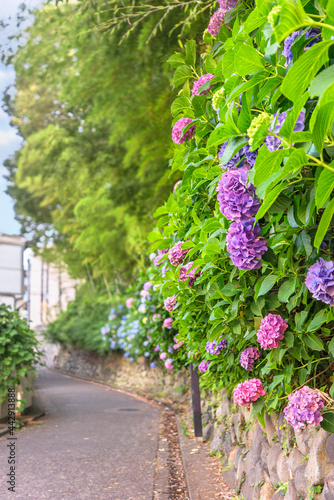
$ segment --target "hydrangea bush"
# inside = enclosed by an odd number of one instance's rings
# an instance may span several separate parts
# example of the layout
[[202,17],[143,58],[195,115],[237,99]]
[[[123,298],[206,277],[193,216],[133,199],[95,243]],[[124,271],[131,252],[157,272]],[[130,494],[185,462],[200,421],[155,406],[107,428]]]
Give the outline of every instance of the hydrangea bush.
[[[173,84],[179,92],[172,106],[174,153],[170,166],[173,173],[179,172],[180,179],[165,205],[156,210],[157,226],[148,236],[160,261],[155,261],[155,284],[159,286],[161,311],[172,316],[178,342],[185,341],[176,352],[183,352],[184,365],[191,362],[199,367],[202,386],[224,388],[234,392],[236,404],[252,404],[261,421],[265,412],[285,408],[290,394],[289,408],[305,404],[304,389],[300,398],[294,391],[307,383],[310,391],[319,388],[334,398],[333,370],[334,354],[334,267],[332,234],[334,207],[334,141],[333,132],[334,110],[334,14],[332,4],[323,0],[307,2],[282,0],[251,2],[221,0],[210,18],[201,43],[189,40],[183,50],[171,56],[169,61],[175,69]],[[307,422],[320,423],[319,414],[305,418]],[[290,423],[298,410],[289,410],[285,413]],[[224,338],[224,347],[216,353],[214,347]],[[161,339],[166,329],[160,328]]]

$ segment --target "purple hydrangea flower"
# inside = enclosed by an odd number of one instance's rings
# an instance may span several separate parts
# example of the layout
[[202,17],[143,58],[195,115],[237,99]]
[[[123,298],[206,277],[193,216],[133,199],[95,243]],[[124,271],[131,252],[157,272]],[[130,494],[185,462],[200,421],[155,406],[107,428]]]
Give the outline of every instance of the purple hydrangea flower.
[[227,347],[227,343],[226,339],[223,339],[219,342],[217,342],[217,340],[212,341],[214,342],[210,342],[208,341],[205,348],[208,353],[214,355],[219,355],[222,349]]
[[[279,135],[280,130],[287,116],[287,111],[280,113],[278,112],[273,115],[272,120],[271,131],[277,135]],[[264,141],[269,151],[273,152],[272,151],[280,149],[283,142],[278,138],[270,136],[267,136]],[[294,127],[293,132],[301,131],[304,130],[305,125],[304,124],[305,116],[305,112],[301,112],[298,117],[296,123]]]
[[260,268],[263,264],[260,260],[262,256],[267,250],[267,244],[263,237],[258,236],[261,231],[257,222],[253,228],[255,220],[252,219],[248,221],[236,222],[231,224],[226,238],[227,246],[227,250],[230,254],[233,264],[241,270],[251,270]]
[[172,370],[173,368],[173,362],[172,358],[167,358],[169,359],[166,359],[165,363],[165,367],[169,370]]
[[289,65],[293,58],[291,47],[294,41],[301,33],[301,31],[295,31],[285,39],[284,44],[284,49],[283,47],[282,55],[286,57],[285,67]]
[[197,80],[194,82],[192,90],[192,95],[198,95],[196,96],[203,95],[208,95],[213,86],[209,86],[207,89],[200,91],[199,90],[202,85],[207,82],[213,79],[214,75],[209,73],[203,75]]
[[288,396],[289,402],[287,406],[284,410],[285,418],[294,428],[295,430],[299,431],[305,428],[307,424],[311,425],[318,426],[323,419],[320,410],[322,410],[324,406],[324,402],[318,393],[307,386],[304,386],[299,390],[292,393]]
[[[287,67],[293,60],[293,56],[291,48],[294,41],[298,36],[302,34],[302,31],[295,31],[285,39],[284,43],[284,47],[282,53],[286,58],[285,66]],[[320,41],[319,30],[315,28],[313,28],[308,31],[304,34],[306,39],[312,38],[312,40],[306,45],[304,50],[308,50],[312,46]]]
[[173,311],[177,303],[175,294],[174,296],[168,297],[164,302],[165,309],[170,312]]
[[221,25],[224,24],[225,18],[226,13],[231,9],[235,7],[239,0],[218,0],[220,7],[213,15],[210,19],[209,23],[208,28],[209,33],[213,36],[217,36],[219,32]]
[[193,285],[197,277],[200,276],[201,272],[196,272],[198,268],[199,267],[195,267],[195,268],[190,270],[193,264],[194,263],[192,261],[187,264],[181,267],[180,270],[180,281],[184,282],[185,281],[189,278],[188,286],[192,286]]
[[168,255],[170,261],[173,266],[177,266],[177,265],[182,263],[184,259],[185,256],[189,250],[190,249],[182,249],[181,247],[184,242],[185,241],[179,241],[169,250]]
[[[242,155],[243,155],[242,149],[241,148],[234,156],[223,166],[229,169],[231,169],[243,166],[243,162],[240,163]],[[221,145],[218,155],[220,161],[222,157],[228,144],[228,141],[227,141]]]
[[237,222],[246,221],[253,217],[257,212],[260,206],[260,202],[255,193],[255,187],[248,180],[248,169],[244,167],[237,170],[229,170],[223,173],[217,187],[218,194],[217,198],[220,205],[220,210],[226,218]]
[[309,268],[305,282],[306,286],[312,294],[313,298],[314,298],[332,306],[334,306],[334,261],[325,261],[322,257],[318,261]]
[[224,8],[219,8],[211,17],[207,28],[210,34],[214,37],[218,35],[220,28],[224,23],[224,22],[226,11]]
[[155,266],[160,266],[162,263],[161,258],[162,260],[163,255],[165,255],[168,251],[168,249],[159,250],[158,248],[158,255],[154,258],[154,262],[153,260]]
[[201,372],[199,373],[203,373],[207,371],[208,367],[209,367],[210,361],[204,361],[204,360],[199,364],[198,369]]
[[153,285],[151,282],[146,282],[145,284],[144,282],[143,289],[146,291],[150,290],[151,287],[152,289]]
[[247,348],[241,353],[240,358],[240,363],[242,367],[249,371],[251,371],[253,367],[255,360],[259,358],[261,354],[256,347],[250,347],[248,348]]
[[246,163],[252,167],[255,165],[255,161],[257,157],[258,153],[258,150],[252,151],[250,151],[250,147],[251,146],[247,145],[243,148],[242,152],[243,151],[245,155],[245,163]]
[[271,313],[265,317],[261,321],[260,328],[257,333],[257,339],[263,349],[267,349],[276,348],[279,346],[279,340],[283,340],[285,331],[288,327],[288,323],[279,315]]
[[234,391],[234,402],[241,406],[245,406],[250,404],[255,401],[261,396],[265,395],[265,393],[262,382],[258,379],[254,378],[255,379],[249,379],[242,383],[238,384]]
[[177,144],[181,144],[186,141],[192,139],[195,134],[196,130],[196,125],[191,126],[182,136],[182,129],[192,122],[193,120],[190,118],[182,118],[177,121],[173,127],[172,132],[172,140]]

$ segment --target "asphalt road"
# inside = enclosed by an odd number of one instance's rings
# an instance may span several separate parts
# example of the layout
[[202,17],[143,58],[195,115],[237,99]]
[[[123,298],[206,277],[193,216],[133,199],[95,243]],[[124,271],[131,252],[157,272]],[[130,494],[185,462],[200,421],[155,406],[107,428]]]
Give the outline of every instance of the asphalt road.
[[101,499],[120,500],[152,500],[155,464],[158,442],[159,408],[132,397],[109,388],[69,378],[43,368],[36,382],[38,394],[47,410],[47,415],[40,420],[41,425],[32,424],[16,433],[16,480],[15,493],[8,491],[7,476],[9,472],[8,455],[8,434],[0,438],[0,499],[39,500],[43,499],[58,500],[74,499],[83,500]]

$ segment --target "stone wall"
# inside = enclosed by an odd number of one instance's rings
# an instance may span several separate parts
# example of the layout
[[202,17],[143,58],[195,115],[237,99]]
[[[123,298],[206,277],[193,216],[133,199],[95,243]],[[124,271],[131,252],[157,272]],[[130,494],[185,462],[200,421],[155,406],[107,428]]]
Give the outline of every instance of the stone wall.
[[178,373],[170,372],[161,367],[150,368],[149,363],[144,357],[139,358],[136,362],[131,362],[126,358],[119,354],[114,354],[107,356],[101,356],[95,353],[91,353],[76,349],[71,350],[60,348],[56,365],[56,367],[63,372],[107,383],[113,386],[123,389],[151,395],[153,397],[170,400],[177,403],[183,403],[188,401],[188,391],[190,379],[188,371],[184,370]]
[[275,500],[279,499],[290,500],[334,500],[334,435],[310,426],[298,433],[286,422],[282,413],[265,417],[265,427],[251,419],[250,412],[244,407],[234,408],[227,397],[223,395],[219,404],[212,404],[202,401],[203,408],[204,438],[209,441],[211,449],[221,454],[224,466],[222,474],[227,485],[236,491],[236,498],[247,500]]

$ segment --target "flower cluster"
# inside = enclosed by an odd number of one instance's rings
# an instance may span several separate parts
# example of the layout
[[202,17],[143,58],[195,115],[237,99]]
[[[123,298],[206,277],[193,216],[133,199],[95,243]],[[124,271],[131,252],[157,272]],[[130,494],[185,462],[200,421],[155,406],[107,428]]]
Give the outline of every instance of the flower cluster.
[[160,266],[162,263],[161,259],[168,251],[168,249],[159,250],[158,248],[158,255],[154,258],[154,262],[153,260],[155,266]]
[[255,401],[260,397],[265,395],[265,393],[262,382],[258,379],[254,378],[255,379],[249,379],[242,383],[238,384],[234,391],[234,400],[238,405],[243,406],[248,405]]
[[203,75],[200,78],[194,82],[192,90],[192,95],[198,95],[196,96],[203,95],[208,95],[210,90],[212,89],[212,85],[210,85],[207,89],[200,91],[200,87],[205,84],[205,83],[210,81],[214,78],[213,74],[208,73]]
[[164,321],[162,326],[165,328],[170,329],[172,326],[174,320],[172,319],[174,318],[166,318]]
[[188,286],[192,286],[193,285],[197,277],[200,276],[201,272],[196,272],[198,268],[198,267],[193,268],[195,269],[189,269],[193,266],[193,261],[192,261],[185,265],[180,268],[180,281],[184,282],[185,281],[189,278]]
[[237,170],[229,170],[223,173],[217,188],[218,194],[217,198],[219,202],[221,212],[228,220],[232,220],[237,222],[246,221],[253,217],[257,212],[260,206],[260,202],[258,198],[255,194],[255,188],[248,180],[248,169],[244,167]]
[[288,323],[279,315],[271,313],[265,317],[261,321],[260,328],[257,333],[257,339],[263,349],[267,349],[276,348],[279,346],[279,340],[282,340],[284,337],[284,333],[288,326]]
[[165,309],[170,312],[173,311],[177,303],[175,294],[174,296],[168,297],[164,302]]
[[[246,145],[237,152],[224,166],[229,169],[237,168],[242,167],[246,165],[253,167],[258,154],[258,150],[252,151],[250,150],[250,146]],[[228,144],[227,140],[220,148],[218,155],[219,160],[221,160]]]
[[198,367],[199,372],[202,373],[206,372],[209,366],[210,362],[211,361],[203,361],[205,360],[201,361],[201,362]]
[[[287,111],[280,113],[278,112],[273,115],[272,119],[271,128],[271,132],[275,134],[275,135],[279,135],[280,130],[282,127],[287,116]],[[279,138],[271,136],[267,136],[264,141],[269,151],[277,150],[281,148],[282,142]],[[298,117],[295,125],[293,131],[295,132],[304,130],[305,113],[301,112]]]
[[230,9],[235,7],[239,0],[218,0],[220,7],[213,15],[210,19],[209,23],[208,28],[209,33],[213,36],[217,36],[219,32],[221,25],[224,24],[226,14]]
[[127,308],[131,308],[133,302],[135,302],[135,299],[131,297],[132,298],[128,298],[125,303]]
[[240,363],[242,367],[249,371],[251,371],[253,367],[255,360],[259,358],[261,354],[260,353],[256,347],[251,347],[247,348],[241,353],[240,358]]
[[227,246],[227,250],[230,254],[233,264],[241,270],[251,270],[260,268],[263,264],[260,260],[262,256],[267,250],[267,244],[263,237],[257,236],[260,234],[261,230],[257,222],[254,227],[255,219],[248,220],[250,221],[235,222],[231,224],[226,238]]
[[184,259],[185,256],[189,250],[190,249],[182,249],[181,247],[184,242],[185,241],[179,241],[169,250],[168,255],[170,261],[173,266],[177,266],[177,265],[182,263]]
[[[295,31],[285,39],[284,43],[284,47],[282,53],[286,58],[285,66],[287,67],[293,60],[293,56],[291,48],[296,38],[302,34],[302,31]],[[305,33],[305,39],[312,39],[305,47],[305,51],[316,43],[320,41],[319,32],[315,27]]]
[[193,120],[190,118],[182,118],[177,121],[173,127],[172,132],[172,140],[177,144],[181,144],[186,141],[192,139],[195,134],[196,130],[196,126],[194,125],[191,127],[182,135],[182,132],[183,128],[190,124]]
[[173,368],[173,362],[172,358],[167,358],[169,359],[166,359],[165,363],[165,367],[169,370],[172,370]]
[[318,426],[323,419],[320,410],[322,410],[324,406],[324,402],[318,393],[307,386],[305,386],[298,390],[292,393],[288,396],[289,402],[286,408],[284,409],[285,419],[298,431],[305,428],[307,424]]
[[227,347],[227,344],[226,339],[223,339],[219,342],[217,342],[217,340],[212,341],[214,342],[210,342],[208,341],[205,348],[208,353],[211,354],[219,355],[222,349]]
[[212,108],[217,112],[219,109],[219,105],[220,101],[223,96],[224,92],[224,87],[222,87],[219,89],[213,94],[212,99]]
[[267,113],[261,113],[252,119],[250,126],[247,131],[247,134],[249,138],[249,144],[252,145],[255,136],[258,131],[263,128],[268,128],[270,124],[271,120],[271,116]]
[[334,306],[334,261],[325,261],[322,257],[318,261],[309,268],[305,282],[306,286],[312,294],[313,298],[314,298],[332,306]]

